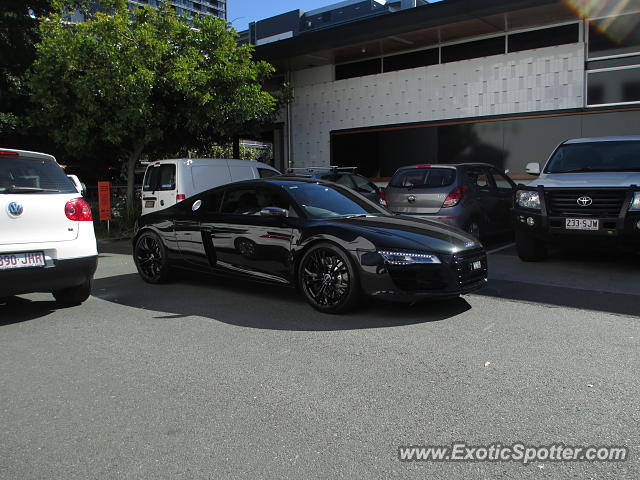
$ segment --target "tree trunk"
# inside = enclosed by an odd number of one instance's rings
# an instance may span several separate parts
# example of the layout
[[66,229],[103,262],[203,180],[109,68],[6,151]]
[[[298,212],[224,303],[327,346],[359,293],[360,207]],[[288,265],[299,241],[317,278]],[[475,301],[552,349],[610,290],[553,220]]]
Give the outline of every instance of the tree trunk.
[[135,168],[144,148],[144,144],[141,143],[134,146],[127,159],[127,210],[132,211],[135,207],[134,203],[135,201],[134,195],[135,183]]
[[240,137],[238,136],[234,136],[233,139],[233,152],[232,154],[234,159],[240,159]]

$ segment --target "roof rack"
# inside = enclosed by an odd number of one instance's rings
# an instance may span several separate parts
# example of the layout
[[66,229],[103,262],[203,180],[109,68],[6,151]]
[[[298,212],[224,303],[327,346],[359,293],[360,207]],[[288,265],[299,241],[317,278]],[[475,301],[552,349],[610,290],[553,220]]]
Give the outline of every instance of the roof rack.
[[287,169],[287,173],[294,173],[297,171],[305,171],[309,173],[319,172],[323,172],[327,171],[332,173],[343,172],[353,173],[357,173],[358,167],[351,167],[329,166],[313,166],[309,167],[293,167]]

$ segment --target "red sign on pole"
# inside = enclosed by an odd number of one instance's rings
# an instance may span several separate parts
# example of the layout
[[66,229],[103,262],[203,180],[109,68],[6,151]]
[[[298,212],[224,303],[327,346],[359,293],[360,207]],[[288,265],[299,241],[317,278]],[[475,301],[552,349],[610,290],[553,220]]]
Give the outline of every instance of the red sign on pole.
[[110,182],[98,182],[98,189],[99,211],[99,217],[101,221],[107,221],[111,220],[110,190]]

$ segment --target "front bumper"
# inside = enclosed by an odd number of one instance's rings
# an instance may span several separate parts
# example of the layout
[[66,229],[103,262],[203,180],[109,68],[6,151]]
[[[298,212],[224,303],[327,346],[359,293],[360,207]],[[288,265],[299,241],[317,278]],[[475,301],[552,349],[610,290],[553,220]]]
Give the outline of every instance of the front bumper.
[[45,267],[0,271],[0,297],[10,296],[36,292],[51,292],[78,286],[93,278],[97,267],[97,255],[81,258],[62,260],[55,260]]
[[[400,266],[387,264],[376,252],[362,252],[358,255],[361,268],[361,285],[365,295],[394,301],[409,302],[430,298],[449,298],[473,292],[484,287],[487,282],[488,267],[486,252],[482,249],[475,249],[455,254],[437,254],[442,263],[438,264],[417,264]],[[473,269],[479,263],[480,268]]]

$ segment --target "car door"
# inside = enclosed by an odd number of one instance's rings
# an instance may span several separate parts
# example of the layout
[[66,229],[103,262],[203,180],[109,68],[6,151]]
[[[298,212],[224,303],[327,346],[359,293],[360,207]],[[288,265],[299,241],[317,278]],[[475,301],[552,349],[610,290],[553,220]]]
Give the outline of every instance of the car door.
[[467,168],[466,172],[467,186],[471,192],[474,212],[470,216],[480,216],[482,224],[481,227],[487,233],[492,233],[496,231],[496,222],[499,215],[499,204],[492,178],[489,173],[488,168],[481,166],[473,166]]
[[495,222],[497,231],[509,231],[511,228],[511,209],[513,208],[514,194],[516,187],[515,183],[506,175],[495,168],[491,168],[490,171],[496,191],[497,201]]
[[249,184],[230,187],[225,191],[219,216],[214,220],[203,222],[203,227],[210,235],[215,253],[217,266],[229,270],[253,276],[285,283],[289,281],[289,262],[293,230],[287,216],[260,215],[263,208],[276,207],[292,213],[287,196],[274,186]]

